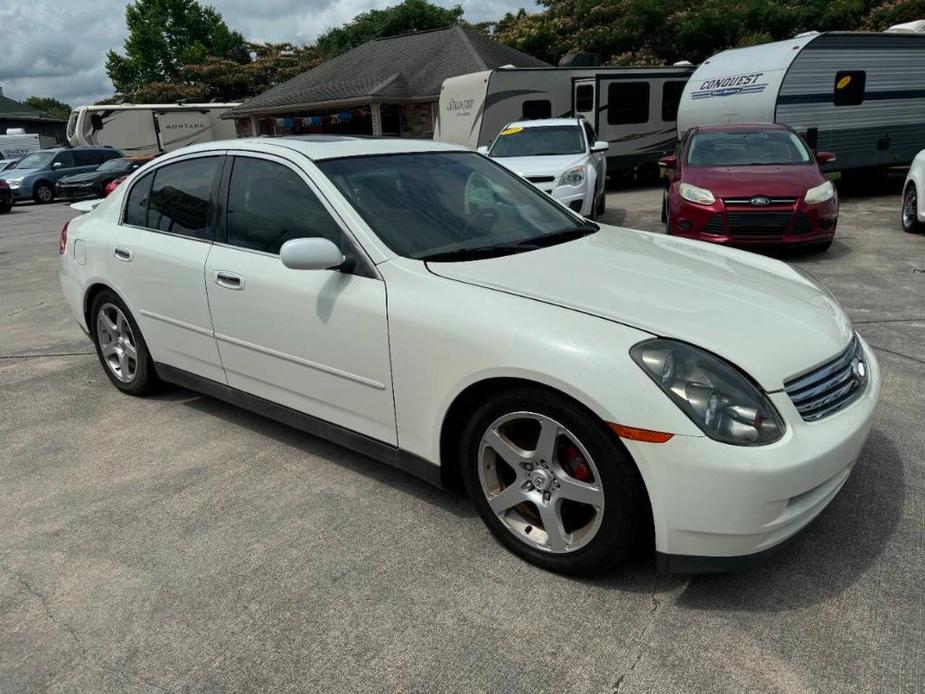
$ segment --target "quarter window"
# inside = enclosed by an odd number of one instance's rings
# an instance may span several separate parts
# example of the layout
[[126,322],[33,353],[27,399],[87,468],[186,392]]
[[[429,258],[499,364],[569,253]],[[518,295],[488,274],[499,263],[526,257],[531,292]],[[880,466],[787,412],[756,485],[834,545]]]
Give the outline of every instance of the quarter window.
[[212,210],[211,191],[220,160],[217,156],[186,160],[156,169],[148,207],[146,227],[153,229],[203,239],[211,238],[209,224]]
[[529,100],[523,102],[522,113],[523,120],[542,119],[546,119],[551,117],[551,102],[548,100]]
[[646,123],[649,118],[649,109],[650,87],[648,82],[612,82],[608,88],[608,95],[607,118],[609,124],[614,125],[623,124]]
[[143,227],[146,223],[150,193],[154,177],[154,174],[148,174],[136,183],[132,188],[128,196],[125,211],[124,222],[130,225]]
[[836,73],[834,85],[833,104],[836,106],[852,106],[859,105],[863,102],[866,82],[866,71],[840,71]]
[[339,226],[299,175],[288,167],[265,160],[238,156],[234,161],[229,188],[227,220],[227,243],[243,248],[278,254],[282,245],[290,239],[310,237],[323,237],[335,242],[347,258],[356,255]]

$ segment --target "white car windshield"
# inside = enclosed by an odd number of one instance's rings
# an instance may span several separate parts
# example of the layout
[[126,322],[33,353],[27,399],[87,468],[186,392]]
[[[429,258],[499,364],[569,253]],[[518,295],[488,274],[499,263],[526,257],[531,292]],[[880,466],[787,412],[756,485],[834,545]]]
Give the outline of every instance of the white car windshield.
[[786,130],[761,130],[757,131],[707,132],[694,134],[688,150],[687,163],[691,167],[805,164],[811,161],[810,154],[797,135]]
[[517,126],[505,129],[499,135],[490,151],[490,156],[494,158],[579,154],[584,152],[584,145],[582,129],[576,125],[524,127]]
[[527,251],[572,239],[596,231],[598,227],[569,213],[529,183],[482,156],[472,152],[431,152],[412,154],[363,156],[321,161],[317,164],[387,246],[400,256],[431,261],[470,260]]

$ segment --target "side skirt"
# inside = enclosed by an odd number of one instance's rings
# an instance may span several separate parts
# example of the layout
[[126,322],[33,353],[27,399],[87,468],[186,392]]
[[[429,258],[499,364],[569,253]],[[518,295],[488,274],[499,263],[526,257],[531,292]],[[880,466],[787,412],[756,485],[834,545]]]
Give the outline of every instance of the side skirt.
[[440,488],[443,486],[439,467],[412,453],[340,426],[217,382],[162,363],[155,363],[156,371],[161,380],[202,393],[332,442],[409,473]]

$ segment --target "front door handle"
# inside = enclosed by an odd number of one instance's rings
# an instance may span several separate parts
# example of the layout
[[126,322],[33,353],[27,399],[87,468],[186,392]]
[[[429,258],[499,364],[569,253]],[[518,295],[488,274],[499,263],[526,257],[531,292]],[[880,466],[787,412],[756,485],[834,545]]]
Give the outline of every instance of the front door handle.
[[213,277],[216,284],[225,288],[235,290],[240,290],[244,289],[245,283],[243,277],[235,273],[222,270],[217,270],[213,272]]
[[129,262],[133,259],[133,254],[132,250],[120,247],[115,247],[113,251],[114,257],[119,260],[125,262]]

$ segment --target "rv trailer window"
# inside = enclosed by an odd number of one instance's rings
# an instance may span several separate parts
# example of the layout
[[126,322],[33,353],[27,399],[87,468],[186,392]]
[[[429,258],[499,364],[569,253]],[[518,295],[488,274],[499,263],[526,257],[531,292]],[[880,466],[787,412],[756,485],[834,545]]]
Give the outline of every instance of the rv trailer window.
[[677,120],[677,116],[679,105],[686,81],[668,81],[663,84],[662,93],[662,105],[661,110],[662,116],[662,120],[666,122],[673,122]]
[[608,88],[608,95],[607,118],[608,124],[615,125],[623,124],[644,123],[649,120],[649,106],[650,86],[648,82],[612,82]]
[[859,105],[863,102],[866,82],[866,71],[840,71],[836,73],[834,85],[833,102],[834,106],[854,106]]
[[542,119],[551,118],[551,102],[548,100],[528,100],[523,103],[522,119],[527,120]]
[[575,109],[576,113],[587,113],[593,111],[594,93],[594,87],[588,84],[577,86],[575,93]]

